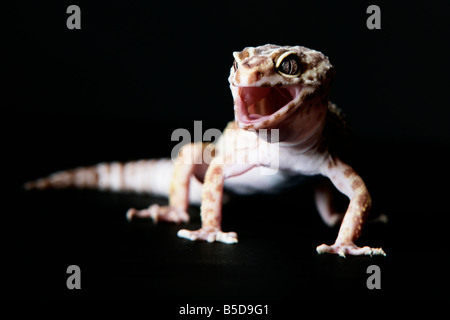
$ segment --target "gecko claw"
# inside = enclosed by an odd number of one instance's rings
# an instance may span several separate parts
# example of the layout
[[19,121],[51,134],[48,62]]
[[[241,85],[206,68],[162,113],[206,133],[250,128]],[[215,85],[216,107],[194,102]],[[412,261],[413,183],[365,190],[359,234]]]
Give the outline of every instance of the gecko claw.
[[374,255],[379,255],[386,256],[386,254],[382,248],[369,248],[371,249],[364,254],[366,255],[370,255],[372,257]]

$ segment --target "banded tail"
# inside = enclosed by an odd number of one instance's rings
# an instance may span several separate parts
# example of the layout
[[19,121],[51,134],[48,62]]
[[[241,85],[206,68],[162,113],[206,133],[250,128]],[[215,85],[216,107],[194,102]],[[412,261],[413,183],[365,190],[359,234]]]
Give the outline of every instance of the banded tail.
[[116,191],[130,191],[142,193],[148,193],[159,196],[168,196],[173,169],[173,164],[171,160],[166,158],[155,160],[142,160],[123,163],[118,162],[106,163],[101,163],[93,166],[81,167],[63,171],[56,172],[48,176],[25,184],[25,189],[29,190],[34,189],[44,189],[55,188],[59,189],[72,187],[79,188],[85,188]]

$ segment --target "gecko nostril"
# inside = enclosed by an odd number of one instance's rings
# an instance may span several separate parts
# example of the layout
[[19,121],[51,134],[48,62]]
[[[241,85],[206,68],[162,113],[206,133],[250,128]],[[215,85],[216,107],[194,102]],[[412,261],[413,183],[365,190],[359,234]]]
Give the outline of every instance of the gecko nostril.
[[259,81],[263,76],[264,75],[260,72],[258,71],[254,71],[250,74],[249,75],[248,80],[248,84],[253,84]]
[[263,73],[258,71],[257,73],[256,71],[256,81],[259,81],[262,77],[263,79]]

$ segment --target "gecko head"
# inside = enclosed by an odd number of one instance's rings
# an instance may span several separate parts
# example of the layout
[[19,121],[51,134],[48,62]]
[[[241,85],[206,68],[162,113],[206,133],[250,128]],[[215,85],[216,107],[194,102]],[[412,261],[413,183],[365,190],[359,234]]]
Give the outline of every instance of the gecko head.
[[278,46],[269,44],[258,47],[247,47],[242,51],[233,53],[235,59],[229,77],[229,81],[234,100],[235,118],[240,127],[244,129],[252,129],[275,128],[285,120],[302,114],[301,110],[307,105],[311,107],[310,101],[322,101],[322,105],[328,104],[328,95],[330,83],[334,73],[334,68],[329,62],[327,57],[320,52],[299,46]]

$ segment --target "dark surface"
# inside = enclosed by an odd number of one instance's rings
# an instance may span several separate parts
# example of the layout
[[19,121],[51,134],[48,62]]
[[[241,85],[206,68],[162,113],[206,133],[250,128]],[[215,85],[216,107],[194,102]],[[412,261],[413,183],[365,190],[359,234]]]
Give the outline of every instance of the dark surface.
[[[432,169],[446,167],[446,158],[433,158],[416,150],[439,150],[445,146],[422,144],[390,144],[379,141],[361,141],[356,143],[357,154],[355,164],[372,192],[374,203],[373,216],[384,212],[389,218],[389,224],[368,223],[358,243],[377,247],[382,245],[388,257],[350,257],[343,259],[333,255],[317,255],[314,248],[321,243],[332,244],[337,234],[337,228],[330,229],[322,223],[314,207],[311,185],[306,185],[281,195],[233,198],[224,208],[223,230],[238,232],[240,243],[236,245],[214,244],[186,241],[175,236],[181,226],[164,224],[154,225],[151,221],[140,220],[127,223],[124,212],[130,207],[143,208],[154,202],[164,204],[167,200],[141,195],[105,193],[84,190],[57,190],[24,192],[20,188],[21,182],[41,175],[50,169],[57,169],[77,163],[93,163],[110,159],[111,155],[104,158],[102,148],[115,150],[110,154],[123,154],[136,143],[121,145],[112,135],[100,149],[94,139],[89,139],[99,128],[85,121],[85,134],[76,135],[84,152],[79,155],[74,147],[75,136],[66,140],[67,145],[60,145],[57,151],[39,144],[52,130],[47,129],[27,138],[29,148],[16,151],[16,167],[23,170],[13,172],[12,188],[8,191],[3,225],[7,255],[4,264],[9,285],[2,289],[18,297],[85,298],[150,298],[177,299],[220,298],[235,299],[310,298],[316,299],[337,297],[368,298],[442,298],[442,288],[447,285],[445,257],[448,216],[445,206],[446,191],[438,178],[442,173]],[[82,290],[75,292],[65,289],[66,267],[72,264],[79,265],[82,271]],[[373,264],[380,266],[382,273],[382,290],[374,291],[366,289],[367,267]],[[127,132],[126,140],[131,141],[134,135],[170,134],[170,128],[141,127],[133,131],[129,125],[122,125]],[[191,222],[183,227],[199,228],[199,208],[191,207]],[[137,158],[153,154],[152,149],[135,153]],[[72,127],[70,122],[64,125],[69,131]],[[39,125],[49,123],[40,118]]]
[[[16,11],[11,80],[5,92],[13,95],[4,108],[3,146],[4,178],[2,227],[3,245],[2,296],[36,298],[147,298],[180,299],[181,304],[190,299],[225,299],[441,298],[449,284],[446,262],[448,215],[448,159],[449,141],[447,97],[447,55],[448,11],[443,2],[402,5],[382,3],[382,30],[369,31],[365,26],[367,3],[352,4],[296,2],[283,4],[290,9],[267,19],[272,10],[263,5],[245,7],[232,2],[228,5],[195,7],[188,4],[134,4],[115,0],[106,5],[79,3],[82,11],[82,30],[68,31],[65,26],[67,2],[59,1],[45,4],[21,2]],[[223,230],[238,231],[240,243],[236,245],[198,243],[176,238],[178,226],[141,221],[126,222],[125,213],[129,207],[143,208],[156,201],[166,203],[148,196],[69,190],[25,193],[21,187],[24,182],[63,169],[100,162],[168,156],[177,142],[170,141],[172,130],[186,128],[193,132],[193,120],[203,120],[203,128],[222,128],[233,117],[231,96],[226,79],[232,62],[231,51],[262,43],[300,44],[320,50],[329,55],[338,72],[331,97],[346,113],[355,131],[354,166],[365,180],[373,196],[374,215],[383,213],[389,216],[389,224],[372,223],[365,226],[359,244],[385,248],[388,257],[350,257],[343,259],[333,255],[316,255],[315,246],[335,241],[338,229],[328,229],[321,221],[314,207],[311,188],[307,185],[283,195],[237,198],[224,206]],[[66,267],[72,264],[80,266],[82,273],[82,290],[72,292],[66,288]],[[373,263],[381,267],[381,290],[367,290],[367,267]],[[191,208],[191,223],[183,227],[196,228],[200,226],[199,209]],[[294,13],[302,19],[286,19],[282,13]]]

